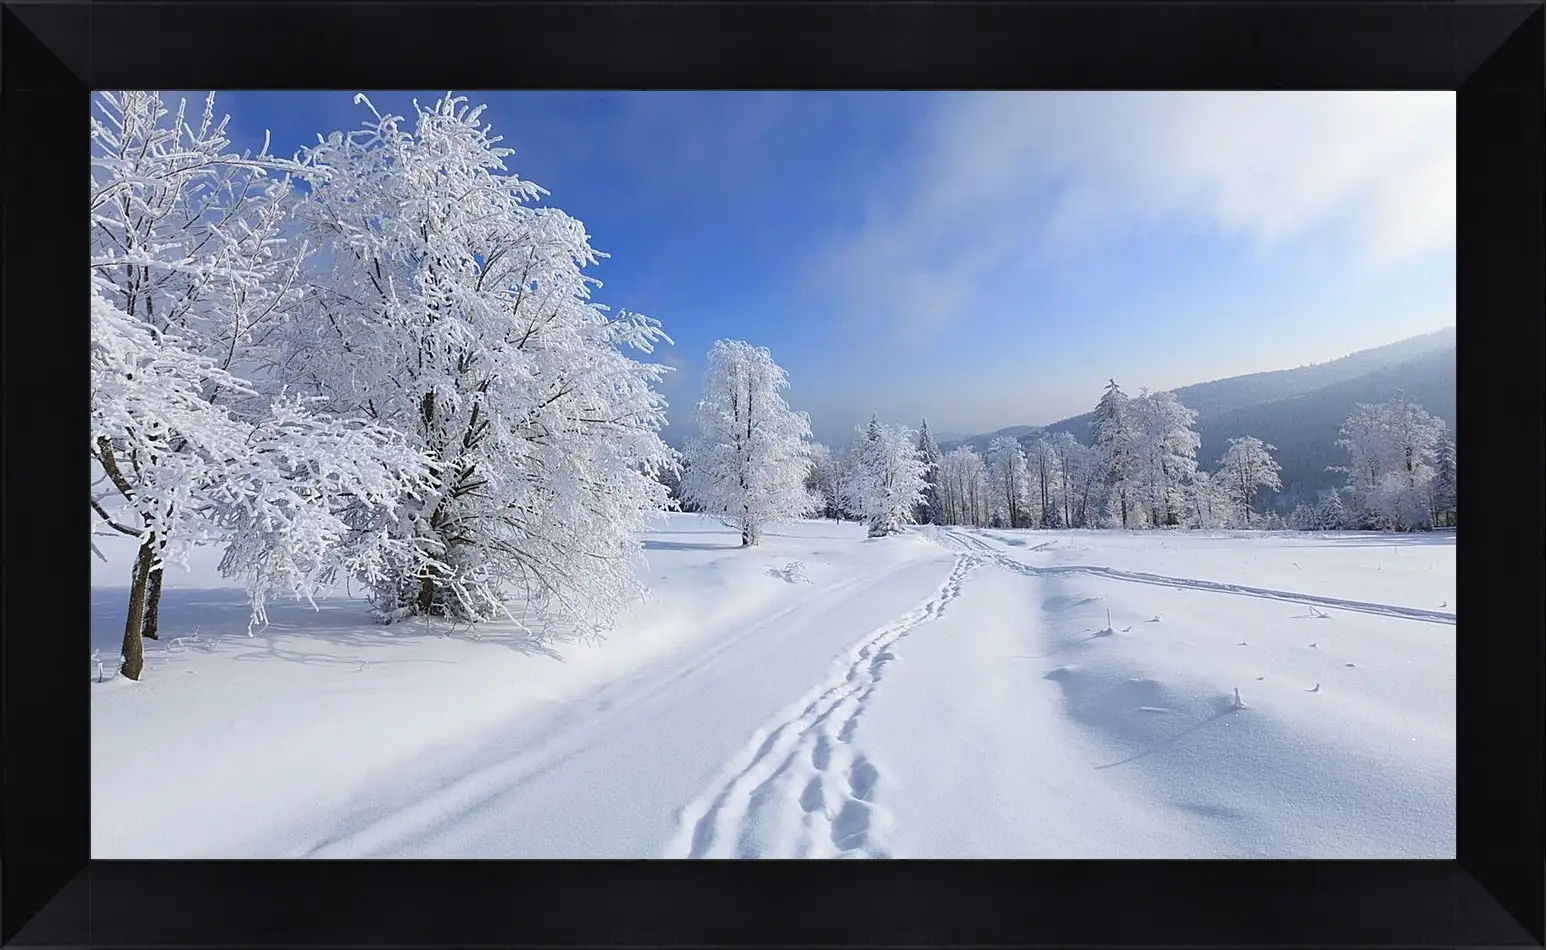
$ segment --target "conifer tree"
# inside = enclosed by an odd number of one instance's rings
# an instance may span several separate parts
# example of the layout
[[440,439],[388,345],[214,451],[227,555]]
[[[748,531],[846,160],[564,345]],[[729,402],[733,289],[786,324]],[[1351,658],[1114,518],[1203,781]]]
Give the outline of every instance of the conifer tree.
[[1126,529],[1135,523],[1140,492],[1140,473],[1138,451],[1138,435],[1129,399],[1114,380],[1109,380],[1109,384],[1094,411],[1092,419],[1093,444],[1100,454],[1106,489],[1120,526]]
[[942,524],[943,514],[940,499],[939,484],[942,453],[929,428],[928,422],[925,418],[921,423],[917,449],[926,466],[925,477],[926,481],[925,500],[921,505],[916,517],[917,522],[923,524]]

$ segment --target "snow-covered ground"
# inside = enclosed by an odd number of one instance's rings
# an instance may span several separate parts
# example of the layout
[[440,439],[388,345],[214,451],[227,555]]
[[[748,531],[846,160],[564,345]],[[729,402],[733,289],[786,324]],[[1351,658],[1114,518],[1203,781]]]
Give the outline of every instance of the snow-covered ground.
[[1455,536],[916,530],[902,537],[866,541],[861,526],[807,521],[770,530],[759,549],[739,550],[735,533],[696,516],[672,515],[646,541],[652,599],[601,643],[535,644],[507,624],[479,629],[372,625],[360,600],[270,605],[271,626],[247,633],[247,599],[204,562],[168,571],[160,641],[148,644],[145,678],[135,684],[113,676],[132,551],[99,539],[111,563],[93,565],[93,689],[93,853],[96,858],[197,857],[1248,857],[1449,858],[1455,855]]

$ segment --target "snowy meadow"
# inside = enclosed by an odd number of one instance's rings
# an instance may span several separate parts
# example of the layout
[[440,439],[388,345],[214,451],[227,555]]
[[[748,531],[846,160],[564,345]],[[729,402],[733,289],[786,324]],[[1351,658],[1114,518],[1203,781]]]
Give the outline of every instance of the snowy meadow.
[[362,125],[285,157],[233,149],[217,109],[129,91],[96,97],[92,122],[91,523],[92,856],[99,858],[1452,858],[1455,854],[1456,457],[1447,424],[1403,392],[1353,407],[1337,436],[1339,487],[1286,504],[1276,446],[1243,431],[1218,458],[1199,457],[1198,415],[1173,393],[1095,385],[1088,438],[1043,430],[942,450],[931,430],[869,416],[846,445],[819,445],[773,352],[754,342],[721,338],[708,351],[684,443],[668,446],[663,323],[593,301],[599,259],[584,225],[515,173],[481,109],[451,95],[398,117],[357,96]]
[[[148,649],[145,680],[110,679],[93,687],[93,854],[99,857],[995,857],[999,858],[1450,857],[1455,850],[1455,536],[938,530],[868,541],[860,524],[804,521],[772,527],[749,553],[732,530],[696,515],[670,514],[643,537],[653,598],[602,642],[543,645],[506,621],[459,629],[375,625],[359,598],[272,606],[269,625],[247,636],[248,597],[207,564],[168,573],[163,639]],[[94,571],[93,644],[105,655],[116,648],[132,544]],[[126,816],[113,790],[129,786],[166,805],[149,818]]]

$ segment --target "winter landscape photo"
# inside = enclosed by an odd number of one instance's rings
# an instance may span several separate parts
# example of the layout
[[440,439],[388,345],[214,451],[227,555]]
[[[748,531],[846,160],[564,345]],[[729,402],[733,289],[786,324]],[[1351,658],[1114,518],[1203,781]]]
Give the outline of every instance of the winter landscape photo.
[[90,642],[82,646],[91,701],[93,858],[1454,858],[1456,853],[1456,101],[1453,93],[98,91],[90,113]]

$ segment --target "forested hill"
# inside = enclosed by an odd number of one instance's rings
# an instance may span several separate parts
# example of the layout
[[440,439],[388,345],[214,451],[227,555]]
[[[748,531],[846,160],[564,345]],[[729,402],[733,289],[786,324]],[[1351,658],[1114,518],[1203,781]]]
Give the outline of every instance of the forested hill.
[[[1213,468],[1232,438],[1251,434],[1277,447],[1274,454],[1282,466],[1285,503],[1341,483],[1342,475],[1325,469],[1343,462],[1347,454],[1336,446],[1339,428],[1358,404],[1384,401],[1399,389],[1454,429],[1456,421],[1456,352],[1454,327],[1356,353],[1326,363],[1204,382],[1174,390],[1181,403],[1199,413],[1197,427],[1201,440],[1199,459],[1204,468]],[[994,438],[1008,433],[1028,446],[1044,433],[1069,432],[1088,445],[1090,438],[1089,412],[1041,427],[1017,426],[941,445],[945,452],[964,443],[983,453]],[[1093,385],[1092,404],[1101,388]]]

